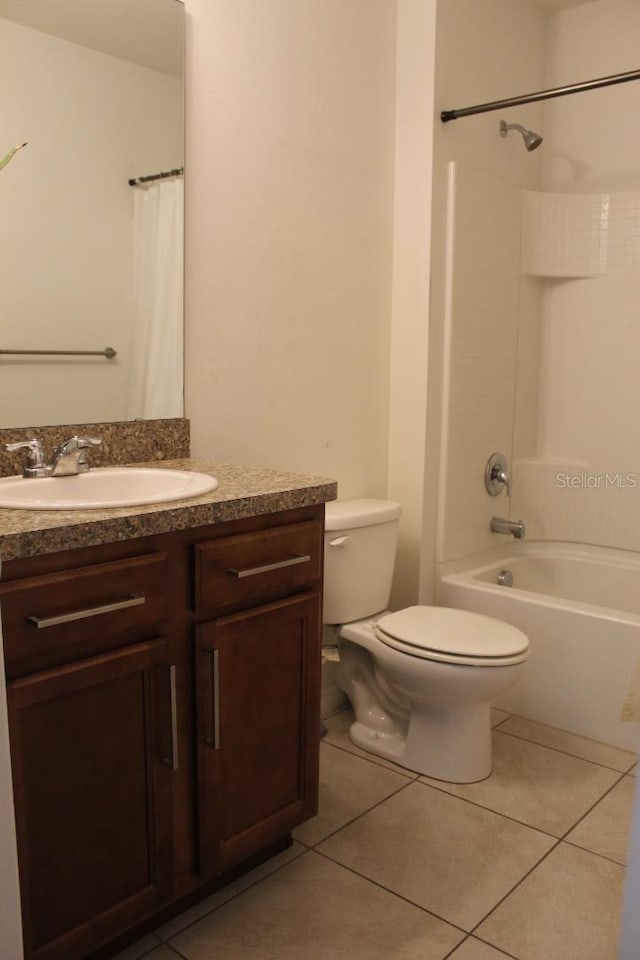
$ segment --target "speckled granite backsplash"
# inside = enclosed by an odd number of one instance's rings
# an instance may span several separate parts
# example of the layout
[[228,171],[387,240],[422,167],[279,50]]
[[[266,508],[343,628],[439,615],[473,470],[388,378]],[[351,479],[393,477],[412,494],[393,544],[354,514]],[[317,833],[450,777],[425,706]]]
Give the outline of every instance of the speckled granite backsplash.
[[101,466],[185,458],[190,454],[189,420],[181,418],[172,419],[67,425],[0,429],[0,477],[21,474],[26,452],[8,453],[5,448],[5,444],[36,438],[42,440],[48,457],[55,446],[75,435],[89,435],[103,438],[101,446],[90,452],[90,462],[95,466]]

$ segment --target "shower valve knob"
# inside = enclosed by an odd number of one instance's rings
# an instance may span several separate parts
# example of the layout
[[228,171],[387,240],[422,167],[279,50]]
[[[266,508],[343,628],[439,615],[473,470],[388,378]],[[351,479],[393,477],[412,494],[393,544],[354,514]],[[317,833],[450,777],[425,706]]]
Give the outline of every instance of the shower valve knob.
[[506,458],[501,453],[493,453],[486,464],[484,478],[485,488],[491,496],[496,496],[504,489],[506,489],[507,495],[511,496],[511,483]]

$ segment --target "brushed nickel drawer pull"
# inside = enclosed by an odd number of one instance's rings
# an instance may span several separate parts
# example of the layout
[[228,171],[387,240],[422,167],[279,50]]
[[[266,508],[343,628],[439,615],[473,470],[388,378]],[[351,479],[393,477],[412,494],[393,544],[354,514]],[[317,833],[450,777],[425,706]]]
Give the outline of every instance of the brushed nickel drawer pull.
[[213,653],[213,668],[214,674],[213,678],[214,718],[214,749],[218,750],[220,747],[220,719],[219,696],[219,651],[216,649]]
[[213,737],[205,737],[205,743],[210,747],[216,750],[220,749],[220,720],[219,697],[219,653],[218,649],[208,651],[212,657],[212,689],[213,707],[212,711],[213,719]]
[[244,578],[283,568],[306,563],[311,561],[311,555],[304,555],[297,554],[287,559],[263,565],[240,570],[231,568],[227,569],[228,574],[237,578]]
[[40,617],[33,615],[27,617],[28,622],[32,623],[39,629],[51,627],[70,622],[84,619],[144,604],[146,599],[144,594],[132,594],[126,599],[103,605],[53,616],[49,617]]
[[176,682],[176,666],[171,664],[169,669],[170,691],[171,727],[171,767],[174,771],[178,769],[178,742],[177,719],[177,705]]

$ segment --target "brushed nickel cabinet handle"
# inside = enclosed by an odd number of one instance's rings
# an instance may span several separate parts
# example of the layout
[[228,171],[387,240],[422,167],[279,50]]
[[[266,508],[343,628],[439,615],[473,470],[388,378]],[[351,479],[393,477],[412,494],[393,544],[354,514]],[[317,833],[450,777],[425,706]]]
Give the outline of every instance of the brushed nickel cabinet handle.
[[212,736],[205,737],[205,743],[210,747],[217,751],[220,747],[220,721],[219,698],[219,651],[215,649],[211,651],[207,651],[212,655],[212,697],[213,701],[212,705],[213,727]]
[[257,575],[263,573],[304,563],[311,562],[311,555],[304,555],[296,554],[289,558],[259,566],[239,570],[230,567],[227,571],[228,574],[237,578],[243,578]]
[[177,719],[176,669],[176,665],[170,665],[169,670],[170,698],[171,730],[171,755],[168,759],[168,765],[170,765],[172,770],[178,770],[178,742]]
[[51,627],[70,622],[84,619],[144,604],[146,599],[144,594],[134,594],[125,599],[107,604],[48,617],[41,617],[33,615],[27,617],[28,622],[32,623],[39,629]]

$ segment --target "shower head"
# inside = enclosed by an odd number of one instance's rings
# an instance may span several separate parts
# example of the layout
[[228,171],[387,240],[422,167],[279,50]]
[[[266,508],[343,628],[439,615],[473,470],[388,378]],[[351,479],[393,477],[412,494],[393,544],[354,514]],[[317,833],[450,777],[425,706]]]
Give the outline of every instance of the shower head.
[[506,138],[508,131],[514,129],[519,131],[523,138],[526,149],[530,152],[534,150],[542,144],[543,140],[542,136],[516,123],[509,124],[502,120],[500,122],[500,137]]

